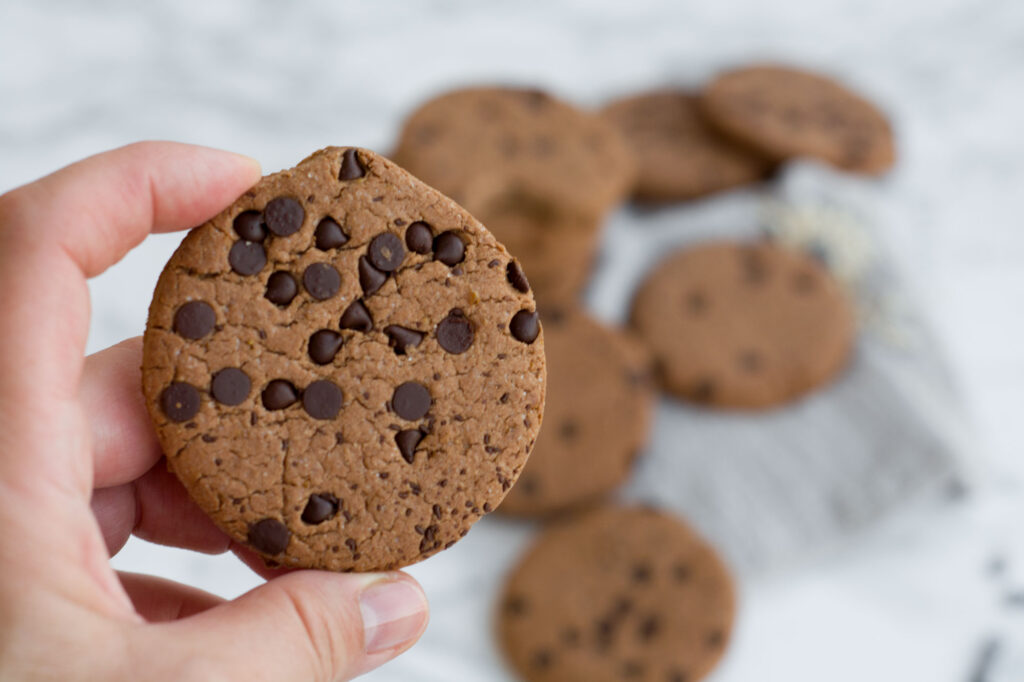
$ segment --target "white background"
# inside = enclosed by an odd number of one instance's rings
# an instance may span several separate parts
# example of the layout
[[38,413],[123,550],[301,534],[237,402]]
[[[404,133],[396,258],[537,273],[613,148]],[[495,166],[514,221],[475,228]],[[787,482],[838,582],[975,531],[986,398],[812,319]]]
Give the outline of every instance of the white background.
[[[979,481],[964,502],[924,523],[877,533],[832,558],[787,574],[744,584],[742,617],[728,659],[714,678],[721,681],[973,681],[971,670],[982,644],[991,636],[1002,642],[989,680],[1024,680],[1024,607],[1006,606],[1008,593],[1024,589],[1024,459],[1024,143],[1024,4],[1013,0],[790,0],[731,2],[532,0],[505,3],[450,0],[292,3],[262,2],[17,2],[0,0],[0,192],[93,152],[142,138],[176,139],[232,149],[255,156],[268,172],[289,165],[325,144],[357,144],[387,151],[403,114],[426,95],[463,82],[496,81],[535,82],[587,106],[611,95],[665,82],[698,84],[720,67],[765,57],[800,63],[840,75],[890,111],[899,135],[901,161],[877,191],[915,217],[891,235],[898,262],[915,284],[950,353],[974,421]],[[142,331],[152,284],[178,237],[155,238],[93,283],[92,351]],[[457,631],[462,614],[445,610],[446,566],[474,549],[473,533],[464,543],[412,570],[433,597],[434,623],[422,647],[378,674],[377,679],[473,679],[452,666],[441,632]],[[232,557],[209,558],[132,542],[114,562],[120,567],[161,573],[232,597],[257,583]],[[486,632],[465,634],[476,655],[488,658]]]

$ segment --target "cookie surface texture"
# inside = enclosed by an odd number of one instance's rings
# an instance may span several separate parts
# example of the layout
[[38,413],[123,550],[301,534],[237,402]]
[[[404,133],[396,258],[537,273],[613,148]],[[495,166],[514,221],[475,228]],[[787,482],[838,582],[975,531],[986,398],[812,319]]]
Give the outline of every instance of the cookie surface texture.
[[712,243],[684,249],[663,261],[640,287],[633,301],[632,326],[654,356],[655,373],[665,390],[689,401],[725,408],[767,408],[793,400],[837,376],[848,363],[855,336],[854,317],[850,303],[836,280],[812,257],[767,243]]
[[701,104],[707,119],[722,132],[778,160],[804,156],[818,158],[844,169],[869,174],[881,174],[893,165],[895,158],[893,135],[888,120],[876,106],[827,77],[779,66],[757,66],[727,72],[714,79],[702,93]]
[[595,502],[623,483],[630,473],[633,461],[647,442],[654,403],[646,352],[624,333],[599,323],[580,311],[543,311],[548,377],[545,423],[529,461],[521,477],[499,509],[501,513],[519,516],[544,516]]
[[713,668],[727,647],[736,608],[733,584],[727,570],[712,548],[680,521],[653,509],[608,507],[546,529],[508,578],[497,615],[499,641],[512,667],[528,682],[603,681],[697,682]]
[[623,133],[636,157],[638,171],[633,196],[640,201],[657,202],[692,199],[756,181],[765,177],[772,165],[765,157],[735,143],[712,128],[700,112],[696,96],[688,92],[664,90],[630,97],[611,102],[601,113]]
[[168,464],[200,506],[230,537],[280,565],[344,571],[384,570],[414,563],[456,542],[477,519],[497,506],[518,476],[539,429],[544,397],[543,336],[530,291],[512,285],[507,272],[512,259],[502,245],[462,208],[379,155],[356,148],[326,148],[292,168],[266,177],[222,213],[190,233],[173,255],[157,283],[144,341],[143,389]]

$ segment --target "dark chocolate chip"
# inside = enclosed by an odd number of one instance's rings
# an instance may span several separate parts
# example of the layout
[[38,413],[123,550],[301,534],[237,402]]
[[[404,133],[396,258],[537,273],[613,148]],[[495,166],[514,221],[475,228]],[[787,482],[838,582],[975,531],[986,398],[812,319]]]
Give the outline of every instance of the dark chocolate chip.
[[506,268],[506,275],[509,282],[517,291],[524,293],[528,292],[530,288],[527,278],[520,265],[516,260],[510,260]]
[[283,237],[298,232],[302,225],[305,217],[305,211],[300,202],[292,197],[277,197],[269,202],[264,209],[264,221],[267,227],[273,234]]
[[312,297],[318,300],[325,300],[330,298],[338,292],[341,282],[340,274],[334,267],[326,263],[313,263],[306,268],[303,274],[303,284]]
[[267,262],[265,251],[261,243],[239,240],[232,245],[228,257],[229,264],[233,271],[244,276],[249,276],[260,272]]
[[332,217],[325,217],[320,221],[315,230],[314,236],[316,248],[323,251],[337,248],[347,243],[349,239],[340,226]]
[[175,382],[166,387],[161,393],[160,402],[162,410],[170,420],[179,423],[187,421],[196,415],[200,406],[200,396],[198,390],[190,384],[183,382]]
[[310,525],[317,525],[331,518],[337,513],[339,505],[339,501],[335,496],[328,493],[311,494],[301,516],[303,522]]
[[207,302],[195,300],[187,302],[178,308],[175,314],[173,325],[174,331],[184,338],[195,340],[204,337],[213,330],[216,322],[216,316],[213,308]]
[[738,359],[738,363],[742,370],[751,373],[755,373],[759,371],[763,365],[763,360],[761,355],[755,351],[748,350],[739,354]]
[[211,383],[211,393],[214,399],[221,404],[233,406],[242,403],[248,396],[251,390],[251,381],[249,377],[243,370],[233,367],[227,367],[214,374]]
[[408,348],[418,346],[426,334],[422,332],[397,325],[389,325],[384,328],[384,333],[388,336],[389,344],[397,355],[405,355]]
[[562,438],[566,440],[571,440],[579,433],[579,425],[577,421],[573,419],[566,419],[561,425],[559,433]]
[[261,242],[265,239],[267,234],[266,229],[263,224],[262,215],[259,211],[253,210],[249,210],[241,213],[236,216],[233,222],[233,228],[236,233],[241,239],[252,242]]
[[638,635],[641,640],[648,641],[657,635],[661,628],[660,619],[655,615],[651,615],[641,621],[638,630]]
[[793,288],[799,293],[806,294],[814,290],[816,283],[816,278],[811,272],[798,272],[793,279]]
[[652,570],[649,564],[637,564],[633,567],[632,576],[632,580],[637,583],[644,583],[649,582],[652,576]]
[[334,419],[340,411],[342,402],[342,391],[338,386],[328,380],[317,380],[308,385],[303,392],[302,397],[303,407],[308,414],[315,419],[322,420]]
[[348,148],[343,154],[339,176],[339,179],[347,181],[362,178],[365,174],[365,170],[354,148]]
[[268,279],[265,294],[265,298],[280,306],[288,306],[298,292],[298,284],[295,278],[291,273],[283,271],[276,271]]
[[514,338],[524,343],[531,344],[535,341],[538,336],[540,331],[539,318],[535,311],[520,310],[513,317],[509,324],[509,328]]
[[368,296],[379,290],[386,280],[388,275],[375,267],[371,263],[366,256],[360,256],[358,260],[358,272],[360,284],[364,294]]
[[395,437],[396,444],[403,458],[410,464],[414,463],[415,451],[417,446],[424,436],[423,432],[418,429],[400,430]]
[[550,667],[553,661],[553,655],[549,650],[543,649],[535,652],[533,655],[531,663],[533,667],[541,669]]
[[453,266],[463,261],[465,256],[465,244],[455,231],[450,230],[441,233],[434,240],[433,246],[435,259],[449,266]]
[[412,421],[422,418],[428,411],[432,403],[430,392],[423,385],[413,381],[401,383],[395,390],[392,397],[392,407],[397,414],[404,419]]
[[470,348],[473,343],[474,337],[473,326],[460,310],[454,309],[437,325],[435,334],[439,344],[445,351],[454,354],[461,354]]
[[686,306],[691,314],[698,314],[706,310],[708,304],[706,296],[702,292],[696,291],[690,293],[687,297],[686,302]]
[[407,228],[405,236],[405,241],[408,248],[412,251],[421,254],[425,254],[431,251],[433,243],[433,233],[428,223],[421,221],[415,221]]
[[357,300],[352,303],[343,313],[340,319],[340,329],[354,330],[366,332],[371,331],[373,327],[373,322],[369,311],[361,300]]
[[690,568],[684,564],[676,564],[673,568],[673,576],[676,581],[681,583],[689,580],[691,573]]
[[293,384],[286,380],[276,379],[269,382],[262,392],[261,396],[264,407],[269,410],[278,410],[283,409],[293,404],[298,398],[298,393]]
[[383,272],[393,272],[401,266],[405,256],[405,249],[400,238],[391,232],[385,232],[374,237],[369,246],[367,255],[372,265]]
[[719,630],[715,630],[710,632],[707,639],[707,643],[710,648],[718,648],[725,642],[725,636],[723,631]]
[[506,599],[504,607],[506,613],[517,616],[525,614],[527,610],[527,602],[525,598],[519,595],[511,595]]
[[676,669],[669,672],[667,678],[667,682],[688,682],[689,678],[687,673],[682,670]]
[[708,403],[713,400],[715,391],[714,388],[714,383],[708,378],[697,383],[691,391],[691,398],[695,401],[701,403]]
[[248,543],[255,549],[263,554],[276,555],[284,551],[289,544],[291,533],[287,526],[279,520],[271,518],[266,518],[249,525],[248,532]]
[[310,337],[308,345],[308,353],[313,362],[319,365],[325,365],[331,363],[343,343],[343,337],[338,333],[331,330],[324,329],[316,332]]

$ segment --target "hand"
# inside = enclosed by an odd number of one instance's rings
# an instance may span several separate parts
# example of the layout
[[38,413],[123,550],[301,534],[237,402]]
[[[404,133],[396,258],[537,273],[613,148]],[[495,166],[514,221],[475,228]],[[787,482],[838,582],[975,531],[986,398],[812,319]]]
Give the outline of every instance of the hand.
[[[84,359],[89,316],[87,278],[100,274],[152,231],[182,230],[210,218],[258,180],[260,172],[256,161],[224,152],[172,143],[141,143],[96,156],[0,196],[0,680],[202,680],[266,680],[276,682],[349,679],[394,657],[417,640],[427,622],[427,605],[420,587],[405,574],[335,574],[313,571],[268,571],[254,556],[237,547],[197,508],[175,477],[168,473],[144,406],[140,384],[141,342],[136,338]],[[233,549],[270,581],[231,602],[187,586],[149,576],[115,573],[107,560],[133,533],[150,541],[214,553]]]

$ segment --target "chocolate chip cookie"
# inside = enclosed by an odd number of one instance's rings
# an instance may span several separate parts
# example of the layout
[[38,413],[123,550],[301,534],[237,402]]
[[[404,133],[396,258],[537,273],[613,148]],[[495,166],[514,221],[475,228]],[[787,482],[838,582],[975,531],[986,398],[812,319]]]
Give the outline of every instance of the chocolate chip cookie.
[[640,201],[657,202],[692,199],[753,182],[765,177],[774,165],[763,156],[721,135],[704,120],[695,95],[685,91],[663,90],[617,100],[607,105],[601,114],[623,133],[636,157],[638,170],[633,196]]
[[781,66],[754,66],[728,72],[719,76],[706,87],[701,98],[701,107],[709,122],[725,134],[777,160],[803,156],[818,158],[844,169],[869,174],[881,174],[893,165],[895,157],[892,129],[885,116],[871,103],[832,80],[823,76]]
[[549,374],[544,427],[524,472],[500,508],[500,512],[520,516],[542,516],[594,502],[624,482],[630,473],[632,463],[648,440],[654,400],[646,352],[631,338],[592,319],[580,310],[545,309],[541,312],[545,323],[545,344]]
[[690,401],[727,408],[766,408],[790,401],[833,379],[848,364],[855,335],[854,315],[847,297],[829,273],[812,257],[767,243],[715,243],[682,250],[660,264],[639,289],[632,306],[632,325],[654,356],[657,377],[667,391]]
[[361,148],[326,148],[289,170],[267,176],[230,207],[187,236],[161,275],[153,298],[144,343],[143,389],[168,463],[203,510],[230,536],[280,565],[346,571],[385,570],[413,563],[455,543],[475,521],[498,505],[519,475],[541,424],[545,379],[543,333],[527,282],[505,248],[461,207],[384,158]]
[[500,643],[510,663],[525,680],[536,682],[643,680],[653,682],[697,682],[715,666],[727,647],[735,612],[734,586],[727,570],[712,548],[681,522],[659,511],[640,507],[608,507],[546,529],[509,577],[500,603],[497,623]]

